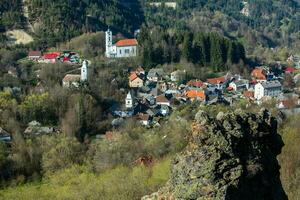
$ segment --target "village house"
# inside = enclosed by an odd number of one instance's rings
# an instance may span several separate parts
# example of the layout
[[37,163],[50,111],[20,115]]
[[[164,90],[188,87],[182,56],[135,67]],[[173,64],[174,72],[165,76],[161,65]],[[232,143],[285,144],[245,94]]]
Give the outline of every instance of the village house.
[[186,97],[187,97],[192,101],[198,100],[200,101],[204,101],[205,103],[206,99],[206,95],[204,90],[194,89],[192,89],[190,90],[185,93]]
[[258,83],[255,85],[254,94],[255,99],[260,100],[264,97],[275,97],[279,96],[282,92],[282,86],[280,82],[278,81],[266,81],[268,82],[264,82]]
[[43,58],[37,61],[39,62],[44,63],[49,63],[53,64],[56,63],[57,60],[60,55],[60,53],[58,52],[53,52],[45,54],[41,57]]
[[166,98],[164,94],[161,95],[156,97],[156,105],[163,105],[170,106],[170,101]]
[[184,79],[186,75],[185,69],[184,71],[181,70],[177,70],[171,73],[171,81],[174,82],[179,82],[183,80],[184,80]]
[[148,114],[139,114],[138,118],[139,118],[140,123],[145,126],[149,126],[151,122],[151,118],[153,118]]
[[233,91],[237,91],[248,90],[249,86],[249,81],[245,79],[241,79],[239,80],[233,81],[229,84],[229,88],[233,90]]
[[251,73],[251,77],[258,82],[263,82],[267,81],[267,74],[265,70],[266,69],[261,68],[258,68],[254,69]]
[[293,93],[290,93],[286,94],[282,94],[277,98],[278,102],[277,103],[277,107],[280,109],[289,109],[294,108],[300,105],[299,95]]
[[135,73],[139,76],[145,76],[145,71],[140,65],[135,71]]
[[132,88],[139,88],[143,86],[143,80],[137,76],[137,74],[133,72],[133,73],[130,74],[129,79],[129,86]]
[[187,86],[192,87],[200,88],[203,87],[204,83],[200,80],[195,79],[188,81]]
[[221,76],[223,77],[213,78],[207,79],[206,83],[208,83],[208,85],[212,88],[214,88],[220,90],[224,89],[226,85],[226,78],[225,76]]
[[112,33],[109,29],[105,32],[106,36],[106,57],[111,58],[116,58],[133,57],[137,56],[137,52],[138,42],[136,39],[126,39],[120,40],[114,45],[113,46],[112,39]]
[[42,52],[40,51],[29,51],[28,55],[28,59],[34,61],[39,61],[37,60],[41,59],[42,55]]
[[147,79],[150,81],[155,82],[162,81],[165,75],[165,71],[164,73],[163,69],[159,68],[154,68],[150,69],[147,75]]

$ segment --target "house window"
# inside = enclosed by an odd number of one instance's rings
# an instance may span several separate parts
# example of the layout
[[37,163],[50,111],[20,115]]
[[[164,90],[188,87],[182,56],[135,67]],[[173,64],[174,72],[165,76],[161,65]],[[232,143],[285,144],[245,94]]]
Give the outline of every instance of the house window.
[[120,54],[122,54],[122,50],[120,49],[119,53],[120,51]]
[[125,49],[125,54],[129,54],[129,49]]

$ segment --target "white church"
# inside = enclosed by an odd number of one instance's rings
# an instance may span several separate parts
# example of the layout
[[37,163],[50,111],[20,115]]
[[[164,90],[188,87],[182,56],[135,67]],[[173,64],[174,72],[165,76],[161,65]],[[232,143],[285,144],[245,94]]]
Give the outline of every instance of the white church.
[[112,39],[112,33],[109,29],[105,32],[106,36],[106,57],[109,58],[120,58],[133,57],[137,56],[137,52],[138,42],[136,39],[126,39],[120,40],[114,45],[113,46]]
[[87,60],[84,60],[80,69],[81,69],[81,71],[80,75],[78,74],[66,74],[62,81],[62,86],[68,88],[72,86],[77,87],[79,87],[79,83],[88,81],[89,73],[89,69],[88,65],[89,65]]

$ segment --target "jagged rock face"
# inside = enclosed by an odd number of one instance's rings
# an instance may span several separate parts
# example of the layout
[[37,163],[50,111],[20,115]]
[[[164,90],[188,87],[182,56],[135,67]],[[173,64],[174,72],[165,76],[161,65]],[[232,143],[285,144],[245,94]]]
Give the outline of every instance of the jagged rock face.
[[173,161],[171,177],[166,187],[161,190],[153,199],[193,199],[202,200],[213,199],[236,200],[272,200],[278,199],[282,200],[287,198],[280,181],[279,166],[276,156],[280,153],[283,143],[277,132],[277,123],[275,119],[269,115],[267,111],[263,110],[259,115],[251,114],[244,114],[240,111],[233,113],[219,113],[216,119],[209,117],[206,113],[199,111],[196,115],[193,125],[193,132],[190,143],[186,150],[182,153]]

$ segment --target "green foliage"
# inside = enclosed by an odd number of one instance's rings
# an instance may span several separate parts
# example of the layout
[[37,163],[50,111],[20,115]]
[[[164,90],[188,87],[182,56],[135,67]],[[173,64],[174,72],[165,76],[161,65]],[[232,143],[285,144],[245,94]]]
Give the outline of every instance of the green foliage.
[[55,199],[59,200],[66,199],[84,199],[97,200],[95,199],[112,200],[118,199],[131,200],[140,199],[143,195],[150,194],[166,183],[169,178],[170,168],[170,158],[167,158],[156,163],[152,168],[138,167],[129,168],[120,166],[114,169],[108,170],[101,174],[100,175],[92,173],[85,167],[75,165],[69,168],[50,175],[41,183],[37,184],[29,184],[13,188],[9,188],[0,192],[0,199],[12,199],[10,200],[21,199],[27,200],[36,199]]
[[82,162],[83,158],[82,159],[83,151],[83,147],[74,137],[58,136],[56,137],[50,137],[46,144],[43,148],[45,148],[45,151],[43,152],[42,161],[42,167],[44,172],[47,173],[53,173],[53,172],[68,168],[75,164],[79,164]]
[[[0,25],[2,24],[4,27],[8,28],[17,27],[21,27],[24,20],[24,18],[22,14],[22,1],[20,0],[1,0],[0,3]],[[4,28],[0,26],[0,29],[3,29]],[[2,31],[0,30],[0,31],[1,33]]]
[[20,113],[22,120],[26,123],[27,123],[33,120],[39,121],[43,123],[48,123],[55,122],[56,118],[55,113],[54,113],[50,103],[49,102],[49,96],[48,92],[43,94],[36,94],[30,95],[25,97],[24,101],[19,105]]
[[299,123],[300,117],[298,113],[296,115],[289,117],[283,125],[281,131],[283,140],[285,144],[279,157],[279,161],[281,166],[281,179],[283,186],[289,197],[289,199],[294,200],[298,199],[300,194],[300,175],[299,171],[300,161],[300,153],[299,144],[300,140],[299,129],[300,128]]

